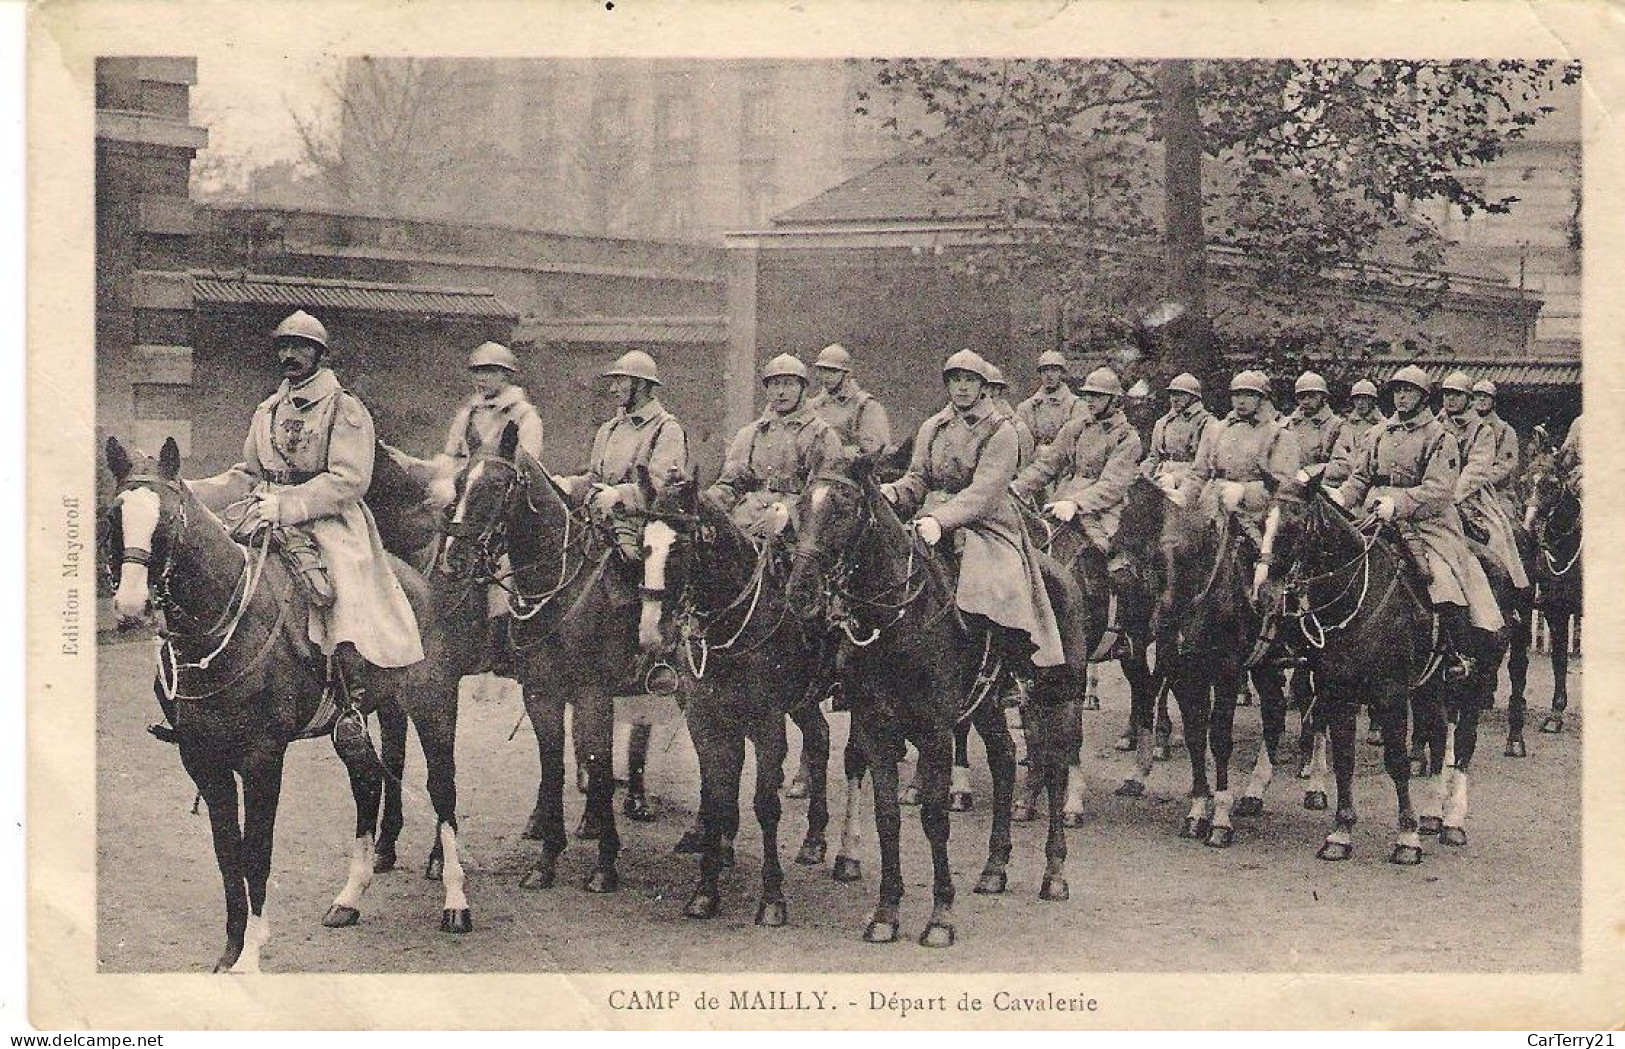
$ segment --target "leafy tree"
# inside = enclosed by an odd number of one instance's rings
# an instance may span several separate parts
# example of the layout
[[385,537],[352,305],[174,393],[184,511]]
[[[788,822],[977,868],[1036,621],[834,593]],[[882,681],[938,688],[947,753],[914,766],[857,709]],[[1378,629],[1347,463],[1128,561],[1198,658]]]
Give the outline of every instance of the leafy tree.
[[1020,281],[1055,302],[1069,328],[1087,331],[1089,350],[1136,343],[1120,360],[1133,371],[1162,376],[1187,369],[1212,382],[1225,372],[1221,349],[1239,349],[1277,372],[1310,353],[1357,357],[1393,337],[1396,315],[1410,320],[1415,349],[1429,348],[1419,323],[1446,291],[1446,240],[1419,203],[1442,200],[1465,215],[1508,211],[1517,198],[1490,198],[1462,173],[1497,156],[1553,108],[1545,101],[1558,83],[1575,83],[1579,67],[1544,61],[1232,60],[902,60],[878,61],[875,89],[859,110],[897,113],[903,101],[922,117],[901,128],[896,114],[883,119],[918,144],[917,159],[946,198],[969,192],[997,202],[997,213],[963,263],[987,282]]

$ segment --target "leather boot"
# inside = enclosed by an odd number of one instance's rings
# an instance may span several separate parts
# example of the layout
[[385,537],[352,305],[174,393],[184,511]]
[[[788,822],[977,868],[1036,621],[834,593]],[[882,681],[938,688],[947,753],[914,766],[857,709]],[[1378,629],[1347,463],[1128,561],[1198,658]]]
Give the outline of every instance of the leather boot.
[[1444,653],[1442,671],[1444,681],[1457,682],[1470,678],[1477,668],[1476,661],[1470,654],[1470,647],[1468,643],[1470,627],[1467,607],[1451,604],[1441,604],[1434,607],[1440,618],[1441,643]]

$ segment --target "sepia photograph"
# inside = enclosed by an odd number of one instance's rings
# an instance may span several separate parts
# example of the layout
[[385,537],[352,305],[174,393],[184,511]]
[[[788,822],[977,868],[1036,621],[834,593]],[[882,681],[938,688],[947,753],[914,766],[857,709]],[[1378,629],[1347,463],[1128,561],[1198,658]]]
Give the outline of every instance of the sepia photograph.
[[[1220,49],[1088,57],[1096,47],[860,48],[828,56],[562,45],[524,54],[440,46],[201,46],[96,45],[73,67],[87,108],[63,133],[93,131],[85,305],[84,412],[54,448],[93,487],[35,497],[51,532],[48,657],[95,674],[83,708],[93,908],[80,916],[96,979],[217,974],[585,975],[578,1024],[953,1024],[962,977],[996,973],[973,1025],[1086,1025],[1109,986],[1063,975],[1570,978],[1591,972],[1589,853],[1619,839],[1593,830],[1583,774],[1600,760],[1584,700],[1612,649],[1585,612],[1585,458],[1610,454],[1584,441],[1592,63],[1569,50]],[[676,999],[637,972],[685,976]],[[1431,1023],[1470,1026],[1485,1001]]]

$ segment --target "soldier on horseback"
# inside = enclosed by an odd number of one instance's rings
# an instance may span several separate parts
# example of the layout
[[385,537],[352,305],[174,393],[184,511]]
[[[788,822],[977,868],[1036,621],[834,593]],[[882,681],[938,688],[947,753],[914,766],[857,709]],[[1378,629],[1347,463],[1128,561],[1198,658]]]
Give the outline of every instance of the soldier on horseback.
[[1203,434],[1214,419],[1203,404],[1201,383],[1191,373],[1182,373],[1172,379],[1167,387],[1170,409],[1155,422],[1151,435],[1149,450],[1140,468],[1143,476],[1155,482],[1167,476],[1173,484],[1182,481],[1188,476],[1196,458]]
[[991,404],[1003,417],[1010,420],[1016,429],[1018,444],[1018,469],[1027,467],[1036,457],[1036,439],[1030,427],[1016,415],[1015,409],[1008,398],[1008,383],[1000,369],[989,362],[989,380],[987,385]]
[[1329,390],[1324,378],[1313,371],[1305,371],[1296,381],[1294,387],[1295,409],[1283,422],[1297,440],[1300,454],[1300,466],[1322,465],[1326,467],[1326,481],[1338,484],[1348,476],[1352,439],[1346,421],[1328,405]]
[[1085,414],[1066,424],[1046,451],[1017,477],[1011,488],[1020,498],[1030,498],[1054,485],[1055,497],[1043,510],[1063,523],[1075,522],[1090,544],[1079,563],[1086,595],[1093,605],[1108,604],[1107,632],[1118,633],[1116,597],[1132,592],[1134,567],[1125,555],[1113,552],[1113,540],[1119,527],[1122,504],[1136,475],[1142,450],[1139,434],[1126,418],[1120,406],[1123,390],[1116,372],[1103,367],[1090,372],[1081,391]]
[[1492,444],[1494,450],[1489,487],[1512,522],[1516,522],[1522,515],[1514,489],[1521,459],[1519,437],[1512,425],[1499,416],[1496,410],[1497,388],[1494,382],[1486,379],[1474,383],[1472,393],[1472,406],[1494,437]]
[[1327,494],[1346,509],[1362,505],[1367,513],[1397,525],[1426,581],[1446,646],[1455,656],[1446,676],[1464,680],[1476,670],[1467,643],[1469,625],[1495,633],[1505,625],[1497,602],[1481,566],[1467,546],[1453,496],[1461,470],[1459,446],[1454,436],[1424,405],[1430,380],[1423,369],[1411,364],[1400,369],[1390,381],[1396,413],[1367,440],[1348,480]]
[[1468,406],[1472,391],[1471,379],[1463,372],[1455,371],[1442,384],[1443,423],[1458,440],[1462,461],[1453,496],[1465,529],[1479,532],[1488,554],[1507,576],[1513,589],[1522,591],[1530,585],[1518,548],[1511,518],[1499,500],[1493,484],[1499,472],[1497,435],[1493,423]]
[[1256,544],[1269,497],[1263,479],[1267,475],[1279,481],[1292,477],[1300,469],[1300,453],[1295,436],[1280,423],[1269,402],[1268,378],[1260,371],[1245,370],[1236,374],[1230,384],[1232,410],[1224,419],[1206,428],[1199,454],[1187,480],[1178,490],[1187,493],[1194,487],[1199,488],[1198,503],[1217,522],[1233,515]]
[[1581,446],[1581,429],[1582,415],[1577,415],[1571,424],[1554,461],[1554,469],[1568,477],[1571,483],[1578,488],[1582,481]]
[[1038,361],[1039,389],[1016,408],[1015,417],[1026,424],[1034,435],[1037,453],[1041,454],[1057,437],[1062,427],[1082,413],[1082,403],[1067,383],[1068,365],[1065,356],[1057,351],[1048,351],[1040,355]]
[[284,379],[278,390],[257,406],[244,443],[243,461],[220,475],[190,483],[195,496],[224,519],[236,536],[252,540],[263,527],[292,570],[310,605],[309,638],[328,659],[330,675],[335,663],[349,676],[354,657],[381,669],[410,666],[425,658],[415,615],[389,563],[371,513],[363,499],[371,481],[377,442],[372,417],[358,397],[343,388],[327,363],[329,334],[319,320],[298,310],[277,326],[272,338]]
[[841,344],[831,344],[823,349],[814,363],[814,373],[823,389],[807,400],[807,407],[835,430],[848,457],[884,452],[891,447],[891,433],[887,411],[877,399],[861,388],[852,374],[852,356]]

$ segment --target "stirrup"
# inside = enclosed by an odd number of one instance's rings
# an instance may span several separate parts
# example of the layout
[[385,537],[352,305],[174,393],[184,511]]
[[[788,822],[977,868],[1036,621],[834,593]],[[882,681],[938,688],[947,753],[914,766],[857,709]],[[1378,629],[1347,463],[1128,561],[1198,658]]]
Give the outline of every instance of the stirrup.
[[1458,653],[1446,653],[1445,658],[1445,665],[1442,672],[1443,679],[1453,683],[1463,681],[1473,676],[1477,669],[1477,662],[1473,657]]

